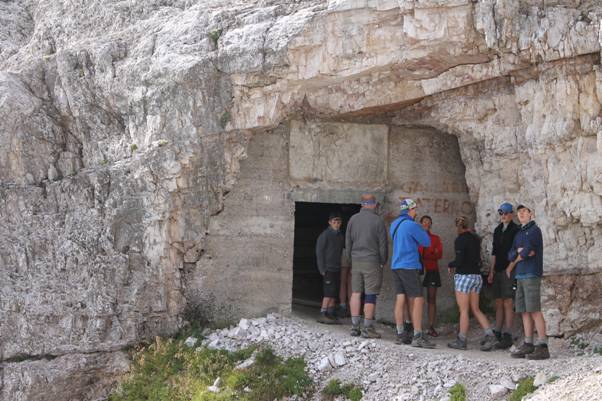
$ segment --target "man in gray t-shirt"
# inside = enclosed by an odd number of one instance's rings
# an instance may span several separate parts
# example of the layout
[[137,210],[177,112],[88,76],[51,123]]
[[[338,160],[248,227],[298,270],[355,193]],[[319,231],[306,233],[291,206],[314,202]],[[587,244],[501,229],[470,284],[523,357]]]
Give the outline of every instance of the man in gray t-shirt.
[[[382,282],[382,268],[386,264],[388,256],[388,238],[385,224],[382,218],[376,214],[377,201],[373,194],[364,194],[361,198],[362,209],[349,220],[346,233],[345,250],[347,258],[351,259],[352,271],[352,294],[350,303],[352,319],[351,336],[361,336],[365,338],[380,338],[380,334],[374,329],[374,314],[376,301]],[[364,327],[360,332],[360,319],[361,293],[365,292],[364,307]]]

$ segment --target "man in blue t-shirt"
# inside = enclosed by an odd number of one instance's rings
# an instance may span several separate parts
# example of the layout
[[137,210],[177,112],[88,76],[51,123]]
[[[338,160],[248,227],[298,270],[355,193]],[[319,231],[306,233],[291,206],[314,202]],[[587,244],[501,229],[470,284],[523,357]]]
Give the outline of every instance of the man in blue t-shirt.
[[[514,239],[512,248],[508,254],[508,258],[511,262],[506,270],[507,276],[511,276],[512,272],[516,267],[516,274],[517,286],[515,298],[515,311],[522,314],[524,333],[524,344],[517,350],[510,355],[515,358],[525,358],[533,360],[546,359],[550,358],[547,341],[545,320],[541,311],[541,297],[540,290],[543,271],[543,245],[542,232],[533,219],[531,208],[520,204],[517,208],[518,217],[521,227]],[[533,344],[534,325],[538,333],[537,343]]]
[[414,333],[411,345],[415,347],[434,348],[435,346],[422,332],[422,323],[424,299],[420,274],[422,267],[419,255],[419,246],[429,247],[431,242],[428,232],[419,224],[414,221],[417,214],[417,204],[411,199],[402,199],[400,206],[401,212],[399,217],[391,223],[390,232],[392,238],[393,252],[391,263],[396,292],[395,315],[398,339],[397,343],[403,343],[403,314],[406,297],[411,307],[411,315]]

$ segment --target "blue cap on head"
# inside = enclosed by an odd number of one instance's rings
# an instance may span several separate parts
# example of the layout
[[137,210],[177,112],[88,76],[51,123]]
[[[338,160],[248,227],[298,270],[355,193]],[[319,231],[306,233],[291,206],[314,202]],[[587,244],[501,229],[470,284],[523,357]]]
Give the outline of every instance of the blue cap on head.
[[513,208],[512,204],[508,203],[509,202],[505,202],[501,204],[498,210],[498,213],[511,213],[513,212]]

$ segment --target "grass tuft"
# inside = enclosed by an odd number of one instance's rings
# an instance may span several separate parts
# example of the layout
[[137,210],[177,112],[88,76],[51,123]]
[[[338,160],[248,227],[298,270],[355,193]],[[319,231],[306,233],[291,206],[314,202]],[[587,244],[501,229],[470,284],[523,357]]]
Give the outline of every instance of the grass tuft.
[[[134,352],[132,369],[125,379],[109,397],[109,401],[235,401],[270,401],[292,396],[300,396],[311,392],[312,382],[306,372],[306,364],[302,358],[285,359],[278,356],[269,348],[250,347],[234,352],[209,349],[203,346],[189,348],[183,343],[186,336],[193,332],[198,332],[198,328],[191,328],[188,332],[180,334],[177,339],[165,339],[157,338],[155,342]],[[255,363],[246,369],[235,369],[236,365],[254,355]],[[207,390],[218,377],[222,379],[217,394]]]
[[459,383],[457,383],[449,389],[450,401],[466,401],[466,390],[463,384]]
[[343,396],[347,399],[354,401],[358,401],[362,399],[363,395],[362,389],[358,386],[353,384],[342,384],[340,380],[336,379],[331,379],[327,384],[322,390],[322,394],[325,400],[332,400],[339,396]]
[[227,111],[225,111],[220,117],[219,122],[221,127],[224,128],[225,128],[228,123],[231,119],[231,114]]
[[218,41],[222,34],[222,29],[215,29],[208,33],[209,38],[211,39],[214,46],[216,49],[218,46]]
[[523,397],[534,392],[538,388],[534,386],[534,377],[528,377],[523,379],[519,382],[518,387],[509,395],[508,401],[521,401]]

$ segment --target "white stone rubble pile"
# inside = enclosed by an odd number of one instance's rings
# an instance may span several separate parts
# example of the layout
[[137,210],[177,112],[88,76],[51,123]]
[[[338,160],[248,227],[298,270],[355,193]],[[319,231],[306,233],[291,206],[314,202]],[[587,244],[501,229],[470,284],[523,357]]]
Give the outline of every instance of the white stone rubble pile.
[[344,382],[360,385],[364,391],[364,400],[448,400],[448,390],[456,383],[462,383],[467,390],[469,400],[502,399],[517,386],[517,382],[524,377],[533,376],[543,385],[542,390],[551,384],[545,384],[550,378],[565,377],[573,374],[586,375],[602,364],[601,356],[576,357],[571,355],[558,357],[545,361],[531,361],[511,359],[507,352],[484,353],[472,350],[462,352],[447,349],[444,343],[439,343],[436,350],[428,350],[396,345],[389,339],[369,340],[349,336],[345,327],[330,328],[295,318],[288,318],[273,313],[264,318],[252,319],[242,319],[238,325],[210,333],[202,344],[214,348],[234,350],[254,344],[269,345],[279,356],[304,356],[309,373],[320,390],[330,379],[337,378]]

